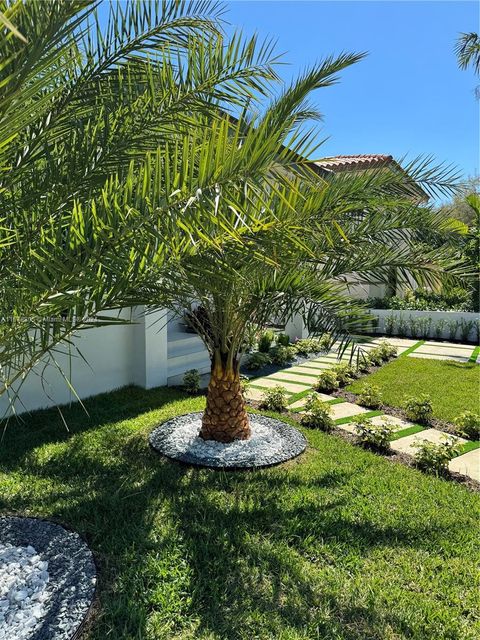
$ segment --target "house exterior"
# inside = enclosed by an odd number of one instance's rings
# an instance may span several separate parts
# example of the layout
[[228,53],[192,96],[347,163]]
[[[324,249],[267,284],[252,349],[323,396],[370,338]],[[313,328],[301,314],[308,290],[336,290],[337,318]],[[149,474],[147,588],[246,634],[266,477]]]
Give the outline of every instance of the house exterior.
[[[69,403],[77,399],[60,372],[72,370],[71,383],[78,397],[83,398],[129,385],[137,385],[147,389],[159,386],[180,384],[186,371],[196,369],[202,374],[210,372],[210,360],[206,349],[198,335],[186,332],[183,323],[170,312],[162,309],[154,314],[144,314],[143,307],[121,312],[127,321],[133,316],[134,322],[112,326],[93,328],[82,331],[73,339],[73,346],[64,353],[55,354],[59,368],[51,365],[43,372],[43,363],[27,375],[21,386],[20,393],[13,404],[16,413]],[[355,172],[384,167],[398,171],[404,171],[390,155],[373,155],[336,156],[313,161],[310,165],[324,180],[334,173],[350,171]],[[385,285],[362,283],[351,286],[350,293],[357,298],[378,297],[385,295]],[[301,317],[294,317],[284,329],[292,339],[306,337],[308,332]],[[12,407],[5,393],[0,398],[0,418],[12,414]],[[427,195],[412,183],[412,196],[424,201]]]

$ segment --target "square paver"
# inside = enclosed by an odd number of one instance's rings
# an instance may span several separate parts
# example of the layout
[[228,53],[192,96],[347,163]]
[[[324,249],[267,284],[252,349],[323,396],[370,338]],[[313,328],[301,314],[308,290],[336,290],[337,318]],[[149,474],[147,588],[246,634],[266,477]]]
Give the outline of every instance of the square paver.
[[427,346],[433,346],[443,348],[452,349],[450,348],[457,349],[462,349],[466,350],[473,351],[474,346],[460,343],[455,343],[427,340],[422,347]]
[[421,353],[439,355],[445,355],[469,358],[473,351],[473,347],[470,349],[466,349],[461,347],[453,346],[446,346],[430,345],[426,343],[415,350],[415,353]]
[[293,383],[286,382],[282,380],[276,379],[269,377],[255,379],[252,383],[257,387],[261,387],[266,389],[274,387],[280,385],[284,387],[287,391],[293,394],[298,393],[304,391],[308,388],[308,385]]
[[309,361],[297,366],[308,371],[317,371],[320,375],[321,371],[331,367],[335,364],[335,361],[329,360],[320,362],[318,361]]
[[[301,398],[293,403],[288,405],[288,407],[292,409],[296,409],[300,408],[304,406],[308,399],[308,396],[306,396]],[[317,394],[318,398],[324,402],[328,402],[334,399],[333,397],[326,394],[318,393]]]
[[305,387],[311,387],[315,381],[317,377],[315,374],[312,374],[311,378],[304,375],[299,375],[289,369],[285,370],[279,371],[269,376],[269,379],[275,380],[279,380],[280,384],[284,380],[293,382],[305,385]]
[[262,398],[265,390],[248,387],[248,388],[245,395],[246,399],[249,400],[260,401]]
[[431,429],[427,429],[418,433],[403,437],[393,441],[391,444],[391,448],[395,451],[412,455],[414,455],[416,451],[416,447],[414,445],[425,440],[438,444],[442,443],[447,438],[453,438],[460,443],[468,442],[464,439],[459,437],[452,436],[436,429]]
[[306,378],[316,380],[321,373],[327,368],[329,368],[328,366],[320,368],[321,367],[308,367],[302,365],[296,366],[284,371],[289,372],[305,375]]
[[449,464],[449,470],[468,476],[473,479],[480,482],[480,449],[475,449],[453,459]]
[[[384,414],[382,415],[372,417],[368,419],[374,424],[379,425],[385,424],[383,423],[388,422],[392,424],[394,431],[399,431],[414,425],[410,423],[390,415]],[[344,424],[338,425],[338,427],[352,434],[357,434],[354,426],[354,422]]]
[[464,363],[469,361],[469,357],[465,357],[452,355],[441,355],[435,354],[423,353],[415,351],[407,355],[407,357],[419,358],[421,359],[440,360],[444,361],[448,360],[460,362]]
[[332,416],[334,420],[353,416],[368,412],[369,410],[352,403],[348,402],[343,402],[332,405]]

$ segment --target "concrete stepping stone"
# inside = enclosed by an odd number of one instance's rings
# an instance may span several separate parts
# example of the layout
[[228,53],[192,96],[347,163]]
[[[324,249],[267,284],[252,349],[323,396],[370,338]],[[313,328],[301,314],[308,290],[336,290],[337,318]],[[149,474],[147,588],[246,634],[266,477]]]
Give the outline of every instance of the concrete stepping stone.
[[460,343],[455,343],[435,341],[427,340],[420,348],[427,346],[431,346],[443,348],[454,349],[463,349],[473,351],[474,346]]
[[443,361],[448,360],[460,362],[464,363],[469,361],[469,357],[464,357],[452,355],[447,355],[449,354],[442,355],[418,352],[419,351],[415,351],[411,353],[406,357],[411,357],[415,358],[435,360],[441,360]]
[[253,385],[267,389],[272,388],[279,385],[283,386],[287,391],[293,394],[305,391],[309,385],[294,383],[285,382],[285,381],[268,377],[260,378],[253,380],[252,382]]
[[414,444],[427,440],[436,444],[444,442],[445,438],[454,438],[458,443],[463,444],[467,442],[467,440],[456,436],[452,436],[436,429],[430,428],[418,433],[403,437],[393,441],[391,444],[391,448],[395,451],[402,453],[406,453],[414,456],[417,449]]
[[299,365],[300,366],[295,366],[288,369],[284,370],[285,373],[290,372],[305,375],[305,377],[316,379],[326,368],[329,368],[329,364],[325,367],[310,367]]
[[250,400],[259,401],[263,398],[264,390],[260,389],[252,388],[254,387],[249,386],[246,392],[245,396],[247,400]]
[[347,402],[343,402],[332,405],[332,418],[335,420],[345,418],[362,414],[370,411],[353,403]]
[[[328,360],[322,362],[318,361],[310,361],[306,362],[301,365],[298,365],[298,369],[299,368],[302,368],[302,370],[306,370],[307,372],[312,371],[318,371],[319,375],[323,370],[333,367],[336,361]],[[297,368],[297,367],[292,367],[292,368]]]
[[[303,407],[306,403],[308,399],[308,396],[305,396],[290,404],[287,406],[292,409],[297,409]],[[328,402],[334,399],[333,397],[326,394],[318,393],[317,394],[318,398],[324,402]]]
[[430,345],[426,343],[415,350],[415,353],[422,353],[438,355],[447,355],[463,357],[469,357],[473,351],[473,347],[470,349],[466,349],[462,347],[452,346],[445,347],[447,346]]
[[393,416],[386,414],[381,415],[370,418],[371,422],[376,425],[381,425],[387,422],[392,425],[394,431],[400,431],[414,426],[414,424],[410,422],[406,421],[395,416]]
[[455,458],[449,462],[449,467],[450,471],[456,472],[469,477],[479,482],[480,482],[480,449],[475,449]]
[[318,376],[314,373],[307,377],[306,375],[298,375],[294,372],[289,369],[285,370],[279,371],[272,375],[270,379],[274,379],[279,380],[280,384],[284,380],[295,382],[298,382],[299,384],[303,384],[307,387],[311,387],[314,382]]

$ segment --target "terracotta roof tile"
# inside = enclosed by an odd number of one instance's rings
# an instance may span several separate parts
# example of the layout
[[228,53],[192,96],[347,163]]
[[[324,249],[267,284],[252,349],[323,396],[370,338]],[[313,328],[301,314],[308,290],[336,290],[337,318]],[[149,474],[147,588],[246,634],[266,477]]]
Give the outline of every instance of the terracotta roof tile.
[[353,169],[360,169],[383,165],[392,162],[394,158],[390,155],[374,154],[365,154],[361,155],[342,155],[331,157],[329,157],[314,161],[314,164],[324,169],[328,170],[337,171]]

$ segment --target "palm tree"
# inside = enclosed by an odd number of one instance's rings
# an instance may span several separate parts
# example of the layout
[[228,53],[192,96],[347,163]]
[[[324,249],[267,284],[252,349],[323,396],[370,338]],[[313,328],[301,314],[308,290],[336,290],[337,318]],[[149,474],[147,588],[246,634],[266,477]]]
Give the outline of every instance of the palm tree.
[[478,76],[480,73],[480,39],[478,34],[472,32],[470,33],[462,33],[458,39],[455,48],[455,52],[457,56],[459,67],[466,70],[472,64],[474,71]]
[[[56,365],[55,350],[64,348],[76,330],[120,320],[110,310],[136,303],[135,288],[129,284],[142,282],[143,252],[138,227],[146,228],[150,212],[157,200],[147,200],[142,183],[150,156],[171,159],[178,135],[187,133],[200,116],[215,118],[220,103],[225,111],[232,111],[247,100],[255,101],[277,77],[274,68],[276,58],[270,43],[235,36],[228,42],[224,39],[219,18],[223,9],[216,1],[180,2],[112,3],[106,27],[101,26],[96,3],[89,0],[1,0],[0,16],[3,27],[0,39],[0,345],[0,393],[10,392],[32,367],[41,363]],[[156,252],[156,265],[167,259],[171,250],[178,256],[195,241],[198,229],[184,221],[182,229],[169,227],[169,237]]]
[[[178,208],[173,200],[169,213],[170,224],[193,222],[200,234],[188,255],[172,256],[157,269],[155,262],[155,240],[150,242],[148,285],[138,287],[139,298],[152,309],[167,308],[180,315],[187,309],[186,319],[204,341],[211,358],[211,374],[200,436],[224,442],[250,437],[249,421],[240,384],[240,363],[249,322],[265,327],[271,317],[286,319],[299,312],[310,325],[344,339],[357,329],[366,313],[348,295],[348,281],[387,282],[393,266],[400,282],[413,278],[421,284],[434,285],[447,272],[455,278],[456,268],[449,247],[427,251],[422,241],[426,230],[440,238],[462,228],[413,197],[416,183],[430,195],[452,191],[452,170],[448,167],[432,167],[430,161],[421,159],[404,166],[405,172],[381,170],[322,178],[305,158],[315,152],[314,135],[302,125],[317,113],[306,101],[313,89],[332,85],[339,70],[357,61],[362,56],[346,55],[326,60],[303,75],[269,105],[262,115],[243,114],[234,122],[228,115],[204,126],[200,141],[187,135],[181,142],[175,166],[169,168],[170,184],[164,184],[165,194],[174,189],[191,196]],[[157,184],[165,166],[156,162],[150,168],[150,184]]]

